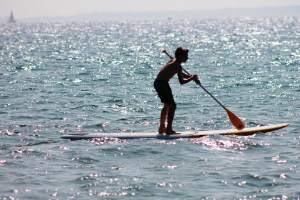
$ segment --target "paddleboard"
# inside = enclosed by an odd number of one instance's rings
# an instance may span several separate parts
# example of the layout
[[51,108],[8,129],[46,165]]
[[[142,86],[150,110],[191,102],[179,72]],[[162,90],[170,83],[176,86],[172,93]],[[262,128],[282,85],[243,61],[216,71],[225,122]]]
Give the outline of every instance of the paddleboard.
[[150,138],[161,139],[168,139],[191,138],[197,138],[205,136],[220,135],[236,135],[245,136],[254,134],[259,133],[264,133],[274,131],[289,126],[288,122],[283,124],[271,125],[255,127],[244,128],[243,130],[230,129],[222,130],[198,131],[199,132],[182,132],[181,134],[173,135],[167,135],[159,134],[156,132],[136,132],[124,133],[126,132],[118,133],[108,133],[86,134],[74,134],[64,135],[60,138],[66,139],[75,140],[86,140],[96,138],[107,138],[130,139]]

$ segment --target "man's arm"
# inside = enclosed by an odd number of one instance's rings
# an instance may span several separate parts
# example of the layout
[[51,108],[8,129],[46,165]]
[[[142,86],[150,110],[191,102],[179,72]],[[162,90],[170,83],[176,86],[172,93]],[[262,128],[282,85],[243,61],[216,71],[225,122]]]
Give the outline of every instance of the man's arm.
[[185,84],[193,80],[194,80],[194,75],[188,75],[183,73],[182,71],[182,67],[180,66],[179,65],[177,73],[178,77],[178,79],[181,85]]
[[183,77],[183,78],[187,79],[191,77],[193,75],[187,75],[189,74],[182,73]]

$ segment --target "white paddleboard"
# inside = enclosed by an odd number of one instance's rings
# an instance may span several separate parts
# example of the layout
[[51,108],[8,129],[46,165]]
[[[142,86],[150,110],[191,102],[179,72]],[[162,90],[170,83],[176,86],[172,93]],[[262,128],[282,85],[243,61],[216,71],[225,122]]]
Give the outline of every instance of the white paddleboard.
[[64,135],[60,138],[66,139],[75,140],[86,140],[96,138],[107,138],[130,139],[150,138],[161,139],[168,139],[191,138],[197,138],[205,136],[218,135],[239,135],[244,136],[251,135],[257,133],[262,133],[269,132],[287,127],[290,124],[286,123],[285,123],[283,124],[272,125],[264,126],[244,128],[243,130],[230,129],[222,130],[199,131],[197,132],[181,132],[181,134],[171,135],[165,135],[159,134],[156,132],[132,132],[128,133],[124,132],[120,133],[108,133],[86,134],[74,134]]

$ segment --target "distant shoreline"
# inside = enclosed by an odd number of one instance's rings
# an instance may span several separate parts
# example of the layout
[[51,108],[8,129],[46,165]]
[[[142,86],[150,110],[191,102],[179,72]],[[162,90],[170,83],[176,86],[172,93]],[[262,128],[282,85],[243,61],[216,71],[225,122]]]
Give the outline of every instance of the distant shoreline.
[[[16,20],[19,22],[63,22],[86,21],[107,21],[130,20],[145,20],[168,19],[179,19],[202,18],[209,18],[232,17],[252,17],[275,16],[283,16],[287,15],[291,16],[296,15],[300,15],[300,6],[287,6],[283,7],[272,7],[250,8],[231,8],[225,9],[205,10],[183,11],[173,11],[145,12],[124,12],[120,13],[108,12],[98,13],[100,12],[80,14],[69,16],[48,16],[28,18],[18,18],[16,12]],[[0,18],[0,23],[6,23],[8,18]]]

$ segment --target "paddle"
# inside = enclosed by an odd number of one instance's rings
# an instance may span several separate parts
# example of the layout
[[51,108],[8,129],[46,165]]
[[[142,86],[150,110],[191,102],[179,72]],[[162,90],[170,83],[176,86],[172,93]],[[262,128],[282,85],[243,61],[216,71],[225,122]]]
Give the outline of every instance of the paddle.
[[[215,100],[227,113],[228,116],[231,122],[234,126],[236,129],[241,130],[245,128],[245,126],[242,120],[238,117],[231,111],[228,109],[215,98],[211,93],[207,91],[205,87],[200,84],[202,83],[198,84],[201,88]],[[166,50],[163,50],[162,53],[165,53],[170,59],[174,59],[173,57],[168,54]],[[184,71],[189,75],[191,74],[189,73],[183,68]]]

